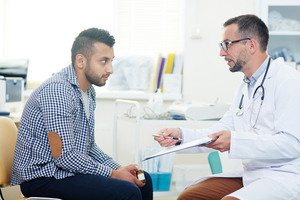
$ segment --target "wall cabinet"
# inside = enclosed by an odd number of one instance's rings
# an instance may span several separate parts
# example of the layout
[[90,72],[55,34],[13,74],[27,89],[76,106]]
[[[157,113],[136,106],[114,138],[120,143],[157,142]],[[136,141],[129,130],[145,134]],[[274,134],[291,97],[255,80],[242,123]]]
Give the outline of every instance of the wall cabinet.
[[299,46],[300,42],[300,0],[284,0],[286,1],[278,0],[257,0],[257,15],[266,23],[268,27],[270,32],[270,36],[268,50],[268,55],[277,55],[285,57],[285,61],[293,61],[299,64],[300,60],[300,50]]

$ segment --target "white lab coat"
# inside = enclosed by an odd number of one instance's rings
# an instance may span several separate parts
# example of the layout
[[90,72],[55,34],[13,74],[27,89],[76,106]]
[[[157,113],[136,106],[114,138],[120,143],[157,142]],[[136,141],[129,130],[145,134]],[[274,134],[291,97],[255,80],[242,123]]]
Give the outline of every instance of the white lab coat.
[[[231,138],[230,151],[228,152],[229,158],[242,159],[244,169],[210,176],[201,179],[192,184],[196,184],[213,176],[218,177],[243,177],[243,181],[244,187],[231,195],[241,199],[276,199],[280,200],[285,199],[300,199],[300,74],[294,69],[289,66],[285,65],[282,58],[278,58],[271,63],[264,84],[265,92],[265,96],[257,122],[258,129],[254,129],[249,126],[254,91],[261,83],[264,73],[258,79],[250,97],[248,93],[247,84],[243,83],[237,90],[234,96],[233,102],[229,110],[217,124],[210,128],[206,129],[191,129],[181,128],[183,137],[183,143],[200,138],[205,137],[209,134],[223,130],[231,130]],[[255,95],[252,119],[252,125],[256,119],[261,99],[261,90]],[[184,153],[209,152],[211,149],[200,147],[185,150]],[[240,116],[235,115],[235,111],[239,106],[242,94],[244,94],[243,104],[244,114]]]

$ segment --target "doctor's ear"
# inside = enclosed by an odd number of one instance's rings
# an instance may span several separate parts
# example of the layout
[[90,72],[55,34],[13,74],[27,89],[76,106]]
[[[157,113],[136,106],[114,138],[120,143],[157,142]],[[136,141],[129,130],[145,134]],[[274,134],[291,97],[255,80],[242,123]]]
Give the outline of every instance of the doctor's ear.
[[249,40],[250,49],[250,53],[252,53],[252,54],[256,52],[258,49],[259,51],[259,43],[254,39],[250,39],[252,40]]
[[84,68],[86,60],[84,56],[85,55],[79,54],[77,54],[76,57],[76,63],[79,69],[80,69]]

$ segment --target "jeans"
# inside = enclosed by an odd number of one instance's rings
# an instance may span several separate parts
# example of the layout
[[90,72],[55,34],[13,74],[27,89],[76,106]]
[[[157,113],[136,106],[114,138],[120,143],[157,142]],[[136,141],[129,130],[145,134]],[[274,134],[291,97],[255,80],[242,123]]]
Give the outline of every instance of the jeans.
[[146,180],[146,186],[139,188],[134,184],[128,181],[107,177],[97,175],[81,174],[75,174],[75,176],[69,177],[62,179],[57,180],[53,177],[49,178],[45,177],[38,178],[25,182],[21,183],[21,190],[24,196],[29,197],[48,197],[59,198],[65,200],[111,200],[115,199],[122,200],[153,200],[153,191],[151,178],[149,174],[144,171],[145,176]]

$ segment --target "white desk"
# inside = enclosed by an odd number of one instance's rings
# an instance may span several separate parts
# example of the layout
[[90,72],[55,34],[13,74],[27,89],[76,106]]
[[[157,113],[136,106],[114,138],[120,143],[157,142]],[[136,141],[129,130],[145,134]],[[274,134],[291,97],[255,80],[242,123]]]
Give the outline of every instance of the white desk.
[[10,115],[8,117],[12,119],[15,123],[19,123],[21,118],[22,112],[13,112],[15,113],[10,113]]
[[[213,125],[219,121],[212,120],[210,121],[198,121],[176,120],[141,120],[140,117],[140,106],[138,102],[136,101],[125,100],[117,99],[115,102],[114,122],[113,139],[113,157],[117,162],[117,137],[118,139],[117,132],[118,120],[123,121],[124,121],[135,124],[135,149],[134,160],[136,164],[138,164],[139,158],[139,149],[140,143],[139,145],[140,126],[143,125],[157,125],[176,126],[180,126],[199,125],[199,127],[208,127]],[[136,108],[136,117],[134,118],[130,118],[119,115],[118,114],[118,105],[119,103],[130,104],[135,106]],[[177,196],[182,192],[170,189],[172,190],[163,192],[158,191],[154,192],[154,196]]]

